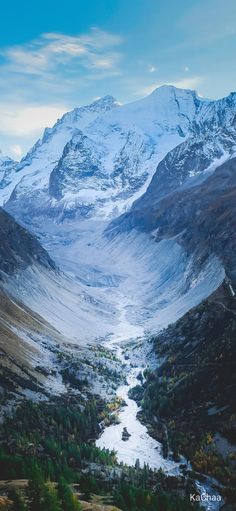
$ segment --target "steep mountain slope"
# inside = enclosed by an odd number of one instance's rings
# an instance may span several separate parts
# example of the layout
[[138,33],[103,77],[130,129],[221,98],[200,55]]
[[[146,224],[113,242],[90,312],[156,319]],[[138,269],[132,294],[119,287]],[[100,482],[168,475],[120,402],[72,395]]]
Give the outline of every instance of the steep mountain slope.
[[0,208],[0,235],[1,239],[0,252],[0,276],[1,280],[4,280],[4,275],[10,275],[16,273],[20,269],[22,270],[26,268],[30,265],[37,264],[42,265],[49,270],[54,269],[55,271],[55,266],[52,260],[40,244],[37,239],[21,226],[13,220],[13,218],[3,210]]
[[8,159],[7,169],[8,167],[8,179],[2,182],[2,191],[0,195],[0,204],[3,205],[10,196],[12,192],[19,182],[25,177],[25,186],[33,187],[40,189],[47,185],[50,174],[60,158],[64,148],[67,143],[72,137],[76,133],[77,129],[83,129],[94,119],[99,115],[111,109],[120,106],[112,96],[106,96],[103,98],[95,101],[91,104],[87,106],[76,108],[72,111],[67,113],[60,119],[56,123],[53,128],[46,128],[41,140],[40,138],[19,164]]
[[44,321],[42,317],[38,316],[21,301],[17,300],[0,287],[0,355],[1,359],[0,374],[0,391],[3,402],[7,401],[14,396],[31,395],[48,395],[51,393],[57,394],[65,390],[60,374],[57,372],[56,361],[56,356],[54,353],[63,340],[60,336],[57,331]]
[[66,336],[68,341],[77,343],[81,345],[86,340],[93,340],[101,335],[109,334],[112,324],[117,324],[114,308],[106,299],[104,292],[96,284],[92,296],[88,291],[87,282],[77,281],[69,274],[66,275],[58,269],[46,251],[40,244],[38,240],[24,228],[14,221],[12,217],[4,211],[0,209],[0,233],[1,237],[0,258],[0,283],[3,289],[18,301],[22,302],[37,314],[41,316],[62,334]]
[[170,152],[165,157],[158,166],[145,196],[147,202],[153,199],[151,195],[155,194],[155,202],[180,187],[192,187],[209,177],[220,163],[233,156],[236,150],[236,131],[235,126],[227,127],[222,126],[215,131],[211,131],[207,133],[201,131],[198,135],[190,136],[187,141],[179,145]]
[[[95,344],[93,349],[86,347],[85,339],[91,344],[99,334],[105,335],[112,326],[112,315],[108,307],[107,316],[107,327],[105,306],[99,305],[81,286],[73,284],[73,280],[59,272],[46,250],[42,248],[38,240],[4,211],[0,209],[0,233],[1,239],[0,254],[0,397],[3,405],[25,396],[36,399],[65,393],[72,388],[74,392],[79,392],[87,380],[87,388],[82,391],[110,395],[114,390],[108,388],[99,364],[94,365],[95,350],[100,348]],[[101,362],[105,374],[116,370],[116,364],[102,355]]]
[[[53,367],[55,362],[54,347],[63,340],[55,329],[24,304],[24,300],[18,299],[12,294],[8,293],[5,286],[13,278],[19,279],[22,272],[31,266],[43,267],[48,272],[55,271],[55,266],[48,254],[40,245],[38,241],[23,228],[16,223],[6,212],[0,209],[0,234],[1,238],[0,255],[0,349],[1,359],[0,384],[2,396],[4,400],[12,393],[19,395],[26,392],[37,392],[41,395],[52,391],[56,394],[64,389],[61,379]],[[42,366],[44,367],[44,371],[36,370]]]
[[221,483],[221,491],[230,503],[235,503],[236,473],[235,467],[236,437],[236,410],[235,403],[236,381],[235,375],[236,361],[235,335],[236,329],[236,305],[233,297],[226,283],[207,299],[154,338],[154,349],[159,361],[157,369],[148,374],[143,388],[137,386],[133,393],[143,407],[143,418],[151,424],[152,434],[163,442],[167,453],[169,448],[173,449],[176,459],[181,452],[190,460],[194,469],[214,477]]
[[19,163],[15,161],[11,158],[7,156],[0,155],[0,202],[1,204],[5,202],[9,197],[9,192],[8,188],[14,179],[15,172],[17,168],[18,164]]
[[[6,206],[8,210],[37,233],[46,249],[51,253],[64,273],[63,279],[53,276],[48,284],[47,276],[40,275],[40,285],[37,291],[29,292],[29,284],[34,278],[34,272],[26,272],[21,281],[27,302],[55,326],[75,340],[82,337],[86,339],[107,335],[136,336],[165,326],[170,319],[175,320],[217,288],[224,278],[224,266],[216,256],[220,254],[213,249],[196,255],[197,235],[194,246],[172,238],[186,228],[191,238],[190,222],[194,222],[198,213],[193,204],[200,201],[201,189],[220,163],[233,157],[235,149],[235,123],[236,97],[233,93],[219,101],[202,100],[195,92],[168,87],[160,87],[149,96],[132,104],[118,107],[112,98],[104,98],[93,104],[65,115],[51,130],[47,130],[44,137],[21,163],[24,176],[14,190]],[[160,227],[155,216],[160,203],[167,216],[174,206],[176,200],[174,194],[180,191],[183,195],[180,209],[173,209],[173,221],[169,219],[171,228],[165,225],[159,237],[151,232]],[[133,204],[131,211],[114,221],[108,228],[109,236],[104,238],[103,233],[111,217]],[[173,229],[179,217],[179,228]],[[195,267],[196,257],[202,262]],[[39,299],[44,289],[45,300]],[[187,221],[180,225],[182,216]],[[55,307],[54,293],[57,297]],[[91,314],[94,322],[89,320]]]
[[[160,175],[159,168],[146,194],[138,201],[134,205],[130,212],[111,225],[111,233],[132,229],[140,229],[153,234],[155,241],[174,237],[185,249],[189,253],[195,254],[195,258],[200,264],[211,254],[217,255],[222,261],[227,272],[234,281],[236,277],[236,271],[234,257],[236,246],[235,228],[236,218],[236,158],[232,158],[221,165],[204,181],[199,183],[195,180],[191,186],[183,186],[178,188],[164,197],[159,197],[159,189],[157,182]],[[173,152],[166,159],[173,157]],[[175,165],[178,166],[178,160],[175,160]]]
[[13,192],[6,208],[23,221],[38,226],[44,217],[52,217],[58,221],[77,216],[82,217],[117,215],[145,191],[157,165],[170,150],[181,142],[193,132],[203,129],[207,130],[207,122],[214,121],[214,126],[219,127],[223,115],[230,126],[233,106],[229,105],[226,98],[220,103],[201,100],[194,91],[177,89],[169,86],[159,88],[149,96],[137,102],[115,108],[117,104],[114,100],[104,98],[95,103],[100,105],[100,111],[92,119],[90,110],[94,110],[93,104],[78,110],[76,114],[67,114],[50,130],[46,130],[45,135],[22,161],[18,169],[20,176],[17,186],[12,185]]

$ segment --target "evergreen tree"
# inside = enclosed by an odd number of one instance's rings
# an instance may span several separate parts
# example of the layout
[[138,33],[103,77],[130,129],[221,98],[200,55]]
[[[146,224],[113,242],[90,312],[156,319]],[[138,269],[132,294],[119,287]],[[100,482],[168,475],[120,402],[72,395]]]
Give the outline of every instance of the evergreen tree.
[[11,507],[11,511],[27,511],[27,507],[25,502],[20,493],[14,490],[12,490],[9,494],[9,498],[13,503],[13,505]]
[[44,498],[45,486],[41,471],[38,467],[35,467],[32,479],[29,482],[27,491],[29,502],[29,510],[32,511],[45,511],[44,502]]
[[[59,500],[57,492],[55,488],[52,483],[48,483],[44,485],[43,505],[44,507],[42,508],[46,511],[62,511]],[[65,511],[65,508],[62,510]]]
[[58,486],[58,496],[60,500],[62,505],[63,511],[79,511],[82,509],[77,499],[73,493],[70,487],[62,477],[59,481]]

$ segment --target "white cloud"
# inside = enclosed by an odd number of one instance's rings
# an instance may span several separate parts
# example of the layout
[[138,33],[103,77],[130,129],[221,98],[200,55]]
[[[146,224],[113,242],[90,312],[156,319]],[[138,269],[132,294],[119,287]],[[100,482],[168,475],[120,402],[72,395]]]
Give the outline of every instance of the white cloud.
[[179,88],[188,89],[195,89],[203,80],[203,78],[198,76],[193,77],[185,78],[171,82],[167,82],[167,84],[169,84]]
[[34,133],[38,134],[44,127],[53,125],[59,117],[61,117],[69,108],[65,105],[35,105],[28,105],[0,104],[0,132],[10,136],[22,136]]
[[70,110],[73,104],[78,105],[87,93],[88,88],[93,89],[93,82],[105,80],[121,74],[120,64],[122,57],[120,46],[123,41],[120,36],[92,27],[87,33],[73,36],[61,33],[44,33],[37,38],[24,44],[6,47],[0,50],[0,130],[2,141],[9,152],[11,145],[22,145],[24,153],[26,145],[31,144],[47,125],[51,125],[66,111]]
[[18,158],[20,158],[21,157],[23,153],[23,149],[22,148],[19,144],[15,144],[15,145],[10,146],[10,150],[11,154]]
[[157,88],[163,85],[171,85],[178,88],[187,89],[194,89],[204,80],[200,77],[194,77],[190,78],[184,78],[179,80],[168,82],[168,81],[156,83],[154,83],[145,87],[141,90],[139,95],[147,95],[151,93]]
[[19,72],[23,74],[37,74],[48,69],[48,64],[49,66],[48,60],[46,55],[42,53],[30,51],[23,48],[12,47],[5,54],[9,63],[9,71],[14,71]]
[[152,73],[158,70],[157,69],[155,66],[151,65],[151,67],[150,65],[148,69],[150,73]]
[[57,33],[44,33],[37,39],[29,42],[23,45],[13,46],[5,49],[1,53],[5,60],[5,67],[7,71],[23,74],[33,74],[52,73],[64,66],[68,67],[78,65],[85,68],[95,68],[108,71],[113,70],[118,64],[121,58],[121,53],[112,49],[121,44],[122,40],[120,37],[93,27],[88,34],[75,36]]

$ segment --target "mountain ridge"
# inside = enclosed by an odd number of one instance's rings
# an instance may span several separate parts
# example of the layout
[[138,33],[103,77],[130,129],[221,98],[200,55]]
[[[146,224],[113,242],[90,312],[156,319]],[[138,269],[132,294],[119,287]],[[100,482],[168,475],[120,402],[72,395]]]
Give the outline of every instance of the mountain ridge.
[[[227,97],[220,100],[206,100],[197,96],[195,91],[180,89],[170,86],[165,86],[157,89],[148,96],[131,104],[119,106],[114,98],[107,96],[94,102],[89,106],[78,108],[66,114],[51,128],[46,130],[43,137],[21,162],[17,170],[18,184],[10,186],[11,196],[5,207],[22,221],[27,223],[27,216],[36,219],[40,209],[42,216],[45,207],[45,214],[64,221],[67,217],[90,216],[112,217],[117,216],[131,205],[133,201],[145,192],[158,164],[166,154],[186,138],[209,134],[214,130],[216,145],[217,133],[222,124],[234,131],[236,114],[236,94],[232,93]],[[83,162],[75,163],[81,151],[86,150],[81,143],[79,153],[76,144],[76,140],[80,132],[91,145],[91,154],[87,154],[86,166],[92,166],[94,157],[98,160],[97,171],[100,176],[98,185],[95,168],[94,180],[92,175],[78,191],[78,181],[83,170]],[[51,173],[55,176],[57,172],[60,177],[60,199],[55,201],[52,188],[49,184]],[[72,165],[75,178],[68,186],[64,165],[68,169]],[[66,154],[66,159],[64,163],[63,148],[70,148],[70,155]],[[37,208],[34,213],[34,200]],[[99,145],[101,150],[95,150]]]

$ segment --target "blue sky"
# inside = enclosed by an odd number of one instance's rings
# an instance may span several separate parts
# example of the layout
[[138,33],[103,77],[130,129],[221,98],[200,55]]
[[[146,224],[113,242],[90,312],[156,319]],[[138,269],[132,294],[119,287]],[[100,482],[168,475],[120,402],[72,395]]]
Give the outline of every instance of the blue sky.
[[18,159],[38,139],[44,126],[51,126],[63,112],[107,94],[111,94],[123,103],[133,101],[146,95],[161,84],[170,83],[180,87],[196,89],[203,96],[215,98],[221,97],[236,89],[236,0],[230,0],[41,0],[37,3],[26,0],[5,1],[1,8],[0,33],[0,150]]

